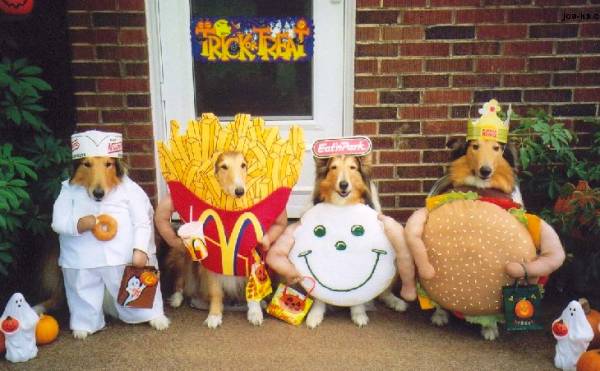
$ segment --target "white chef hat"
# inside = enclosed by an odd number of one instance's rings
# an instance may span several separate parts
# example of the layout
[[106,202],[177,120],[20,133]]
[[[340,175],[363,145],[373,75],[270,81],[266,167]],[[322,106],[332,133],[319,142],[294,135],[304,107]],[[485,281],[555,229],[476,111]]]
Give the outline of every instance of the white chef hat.
[[80,133],[73,134],[71,138],[72,152],[72,159],[77,159],[87,157],[101,156],[117,158],[123,158],[122,134],[114,132],[104,132],[95,130],[91,130]]

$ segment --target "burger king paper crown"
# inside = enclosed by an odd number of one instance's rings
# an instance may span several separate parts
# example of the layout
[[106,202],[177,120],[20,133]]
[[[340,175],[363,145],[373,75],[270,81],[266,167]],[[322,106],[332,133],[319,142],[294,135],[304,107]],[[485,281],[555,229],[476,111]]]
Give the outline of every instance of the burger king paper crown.
[[467,128],[467,140],[475,140],[479,139],[488,140],[494,140],[501,143],[507,143],[508,139],[509,123],[510,117],[512,110],[510,106],[507,112],[507,119],[503,122],[496,114],[502,110],[496,99],[491,99],[489,102],[485,103],[479,111],[481,117],[477,120],[473,121],[469,120]]
[[78,159],[86,157],[105,156],[105,157],[122,158],[123,154],[122,149],[122,134],[113,132],[105,132],[93,130],[73,134],[71,138],[72,152],[72,159]]

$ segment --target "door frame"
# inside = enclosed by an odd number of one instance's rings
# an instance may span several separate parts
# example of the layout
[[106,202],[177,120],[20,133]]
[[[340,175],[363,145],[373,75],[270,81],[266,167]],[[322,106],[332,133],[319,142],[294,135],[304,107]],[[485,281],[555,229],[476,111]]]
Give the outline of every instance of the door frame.
[[[163,90],[162,86],[163,80],[163,64],[161,56],[161,45],[159,23],[159,2],[155,0],[145,0],[146,28],[148,44],[149,76],[150,96],[154,139],[159,138],[168,138],[169,122],[165,115]],[[332,2],[344,2],[343,76],[342,131],[344,135],[352,135],[354,130],[354,78],[355,36],[356,0],[328,0]],[[156,171],[156,177],[157,197],[159,202],[166,193],[168,189],[160,170],[157,146],[154,145],[154,155]]]

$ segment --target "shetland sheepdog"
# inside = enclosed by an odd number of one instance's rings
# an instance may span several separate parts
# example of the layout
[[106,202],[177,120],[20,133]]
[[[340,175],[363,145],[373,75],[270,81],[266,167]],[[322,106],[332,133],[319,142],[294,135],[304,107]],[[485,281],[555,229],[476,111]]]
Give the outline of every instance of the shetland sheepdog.
[[[464,186],[477,188],[492,192],[498,192],[510,195],[514,202],[523,204],[522,196],[516,182],[517,160],[517,152],[515,147],[512,143],[504,144],[489,140],[476,140],[466,141],[462,138],[450,140],[446,145],[451,151],[451,163],[448,174],[437,182],[430,193],[432,195],[443,193],[450,188],[459,188]],[[434,324],[442,326],[448,323],[449,316],[446,310],[437,307],[431,319]],[[481,330],[482,335],[485,339],[493,340],[499,336],[497,324],[487,326],[483,326]]]
[[[316,164],[316,174],[315,185],[312,197],[313,204],[324,202],[342,206],[363,203],[379,212],[382,210],[379,202],[375,185],[371,180],[371,155],[363,156],[341,156],[328,158],[315,158]],[[316,328],[323,320],[326,310],[326,304],[316,299],[307,317],[307,327]],[[378,298],[389,307],[397,311],[406,311],[407,303],[392,293],[393,282]],[[351,307],[351,317],[354,323],[359,326],[365,326],[369,321],[365,305],[361,304]]]
[[[198,298],[209,303],[209,313],[205,323],[209,328],[216,328],[222,324],[222,315],[225,300],[241,301],[245,299],[244,290],[247,281],[246,277],[231,276],[215,273],[192,261],[183,249],[170,249],[166,261],[167,268],[172,271],[175,285],[174,292],[169,301],[172,307],[176,307],[180,305],[185,296],[192,296],[192,305]],[[219,155],[215,162],[214,171],[219,184],[224,192],[233,197],[241,197],[246,193],[247,162],[241,153],[234,151],[229,151]],[[263,321],[263,314],[259,301],[248,301],[247,319],[254,325],[261,325]],[[277,221],[287,223],[287,217],[284,211]]]

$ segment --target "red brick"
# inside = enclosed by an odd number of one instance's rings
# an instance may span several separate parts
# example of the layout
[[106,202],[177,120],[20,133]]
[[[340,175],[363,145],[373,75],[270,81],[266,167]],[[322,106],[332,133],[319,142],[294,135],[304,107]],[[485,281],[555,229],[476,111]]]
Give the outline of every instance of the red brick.
[[98,87],[98,91],[105,92],[113,91],[116,92],[149,92],[148,79],[99,79],[97,82]]
[[571,90],[563,89],[545,89],[543,90],[525,90],[523,100],[526,102],[567,102],[571,100],[572,93]]
[[570,41],[558,42],[556,52],[558,54],[573,54],[596,53],[600,53],[600,43],[596,40],[580,40],[576,41]]
[[101,130],[105,131],[110,132],[124,133],[124,125],[120,124],[101,124],[98,122],[91,123],[82,123],[84,124],[78,123],[77,126],[77,131],[96,130]]
[[425,205],[425,201],[426,195],[403,195],[397,197],[398,201],[398,205],[402,207],[415,207],[420,208],[424,206]]
[[126,63],[125,66],[125,76],[131,77],[136,76],[148,76],[149,74],[149,68],[148,63]]
[[154,139],[141,139],[139,140],[125,140],[123,144],[123,151],[126,153],[145,153],[145,154],[153,152],[154,144]]
[[503,55],[533,55],[552,54],[553,47],[553,43],[550,41],[528,41],[524,42],[507,42],[503,44]]
[[382,193],[413,192],[421,192],[421,183],[418,181],[395,180],[393,181],[382,181],[378,182],[379,186],[379,192]]
[[123,60],[147,60],[147,47],[129,46],[100,46],[96,48],[97,54],[98,59]]
[[363,89],[386,88],[396,88],[398,85],[397,78],[394,76],[355,76],[355,89]]
[[449,59],[435,59],[427,60],[425,65],[426,67],[426,71],[441,72],[468,71],[471,71],[473,68],[473,64],[472,59],[459,58],[451,58]]
[[[596,113],[596,104],[570,104],[568,105],[552,106],[552,115],[557,116],[580,116],[584,117],[588,116],[594,116]],[[583,143],[582,138],[584,136],[579,136],[580,141],[579,145],[585,146],[589,146],[589,144]]]
[[462,39],[474,39],[475,31],[475,26],[459,26],[453,25],[451,26],[432,26],[425,29],[425,39],[430,40],[439,40]]
[[363,56],[398,56],[398,44],[356,44],[356,56],[360,57]]
[[452,12],[448,10],[423,10],[415,11],[411,10],[407,10],[403,12],[402,20],[402,24],[434,25],[445,24],[451,24]]
[[130,124],[126,126],[127,138],[132,139],[141,139],[152,138],[154,134],[153,132],[153,128],[152,124]]
[[376,135],[377,133],[377,123],[373,122],[355,122],[354,124],[353,133],[356,135]]
[[157,194],[157,190],[156,185],[155,183],[141,183],[140,186],[148,196],[151,200],[153,204],[153,207],[156,207],[156,203],[154,199],[155,198]]
[[122,109],[119,110],[102,111],[102,116],[103,122],[146,122],[150,121],[150,109]]
[[531,25],[529,33],[530,38],[569,38],[576,37],[578,32],[578,24],[554,24],[552,25]]
[[72,55],[71,56],[73,61],[94,59],[94,54],[95,50],[93,46],[73,45],[71,47],[71,51]]
[[376,59],[355,59],[355,72],[356,74],[367,73],[373,74],[377,72],[378,67],[378,63]]
[[495,87],[500,85],[501,76],[499,75],[486,74],[482,75],[468,74],[463,75],[452,75],[452,87]]
[[66,3],[66,8],[70,10],[116,10],[116,0],[96,0],[92,1],[86,0],[68,0],[67,5]]
[[77,105],[77,107],[96,107],[100,108],[113,107],[124,107],[122,95],[99,95],[95,94],[89,95],[90,94],[80,95],[79,94],[75,96]]
[[528,86],[526,87],[550,86],[550,81],[551,75],[547,74],[508,74],[503,77],[503,86],[508,87],[521,87]]
[[426,0],[383,0],[383,7],[386,8],[395,8],[399,7],[403,8],[410,7],[425,7],[426,5]]
[[355,107],[354,110],[355,115],[354,119],[393,119],[397,118],[397,113],[396,108],[390,107]]
[[399,11],[390,11],[386,10],[376,11],[362,11],[358,10],[356,17],[356,24],[390,24],[397,23],[399,16]]
[[150,154],[130,154],[128,157],[128,163],[130,167],[135,168],[152,168],[156,167],[154,157]]
[[134,168],[130,169],[129,174],[128,174],[132,180],[138,183],[145,182],[154,182],[156,179],[156,174],[154,169],[139,169]]
[[403,75],[402,78],[402,87],[405,88],[435,87],[449,87],[449,79],[447,75]]
[[401,149],[407,149],[409,150],[422,149],[445,148],[446,138],[444,137],[428,137],[424,136],[414,137],[402,136],[397,141],[397,147]]
[[[536,5],[543,6],[559,5],[562,6],[570,6],[580,4],[585,4],[587,0],[536,0],[535,3]],[[561,11],[560,20],[562,20],[562,13]]]
[[448,117],[448,108],[445,106],[421,106],[417,106],[399,107],[399,117],[403,119],[425,119],[440,118],[444,118]]
[[583,56],[579,58],[579,70],[600,70],[600,57],[583,57]]
[[473,94],[473,101],[483,103],[488,101],[491,99],[496,99],[500,102],[521,102],[522,91],[521,89],[509,90],[504,90],[492,89],[490,90],[475,90]]
[[491,23],[497,23],[502,20],[503,16],[503,11],[499,9],[457,9],[456,12],[456,23],[459,24],[464,23],[468,24]]
[[147,44],[147,36],[145,30],[141,29],[121,29],[119,33],[118,37],[120,44]]
[[98,123],[99,121],[99,111],[97,110],[89,110],[77,109],[76,111],[76,115],[77,123]]
[[[423,163],[448,163],[451,159],[451,155],[450,151],[423,151]],[[456,132],[460,134],[466,132],[466,125],[467,124],[463,123],[462,131]]]
[[79,12],[75,13],[70,11],[67,15],[67,22],[70,28],[71,27],[89,27],[91,24],[91,18],[90,13],[86,12]]
[[400,151],[394,150],[396,151],[379,151],[379,163],[383,164],[388,163],[392,163],[396,164],[401,163],[418,163],[420,159],[420,151]]
[[69,31],[69,39],[72,44],[115,44],[118,39],[118,32],[113,29],[97,29],[93,30],[87,29],[73,29]]
[[565,70],[575,70],[577,61],[576,58],[530,58],[529,61],[529,71],[542,71]]
[[479,0],[430,0],[431,2],[431,6],[434,7],[459,7],[476,6],[480,6],[481,1]]
[[[395,206],[395,197],[393,196],[382,196],[378,198],[380,199],[379,200],[382,208],[394,208]],[[376,179],[387,178],[385,177],[379,176],[375,176],[374,172],[373,174],[373,178]],[[393,167],[389,166],[383,167],[384,168],[391,168],[392,170],[392,178],[393,176]]]
[[558,19],[559,12],[557,8],[530,8],[528,9],[518,8],[516,9],[511,9],[507,10],[507,17],[508,23],[553,23],[558,21],[561,19]]
[[391,137],[384,137],[379,136],[371,138],[371,140],[373,144],[373,148],[377,150],[382,149],[390,149],[394,148],[394,139]]
[[144,0],[118,0],[119,10],[138,11],[142,11],[142,13],[145,9]]
[[495,40],[516,39],[525,38],[527,34],[527,25],[481,25],[477,27],[477,38],[484,40]]
[[144,27],[146,22],[144,13],[137,14],[133,13],[121,13],[115,12],[113,13],[92,13],[92,24],[97,27]]
[[397,121],[392,122],[383,122],[379,123],[379,134],[420,134],[420,122],[413,122]]
[[475,42],[471,43],[453,43],[453,55],[494,55],[499,54],[500,48],[500,44],[497,42]]
[[73,79],[74,85],[74,91],[77,92],[94,92],[96,89],[96,81],[95,79],[83,78],[75,78]]
[[445,120],[443,121],[427,121],[423,123],[423,134],[428,135],[452,134],[456,133],[461,134],[466,132],[466,122],[462,120],[458,121],[454,120]]
[[415,210],[413,209],[385,209],[381,211],[386,215],[391,217],[401,223],[405,223]]
[[600,23],[596,22],[597,23],[592,23],[582,24],[580,27],[580,37],[600,37]]
[[424,39],[424,31],[423,27],[417,26],[413,27],[393,26],[384,26],[382,29],[382,36],[383,40],[419,40]]
[[477,61],[476,70],[478,72],[490,72],[503,73],[513,71],[523,71],[525,66],[525,59],[521,58],[483,58]]
[[373,166],[371,169],[371,173],[373,178],[378,179],[393,179],[394,177],[394,167],[392,166]]
[[554,82],[553,80],[555,86],[593,86],[600,85],[600,73],[562,73],[560,74],[555,74],[554,77]]
[[136,94],[132,95],[127,95],[126,99],[126,103],[127,107],[150,107],[151,103],[150,99],[150,95],[146,94]]
[[479,106],[478,108],[476,105],[471,105],[467,106],[452,106],[450,112],[450,117],[453,118],[460,118],[477,117],[479,116],[478,111]]
[[377,92],[373,91],[357,91],[354,95],[354,101],[356,105],[361,105],[372,106],[377,105]]
[[381,3],[381,0],[357,0],[357,5],[356,3],[357,8],[363,8],[376,7],[380,7]]
[[443,43],[406,43],[404,44],[400,44],[400,48],[399,48],[401,56],[449,56],[449,44]]
[[599,102],[600,100],[600,88],[592,88],[588,89],[575,89],[574,94],[574,101],[581,102]]
[[444,174],[443,167],[439,166],[398,166],[396,169],[397,177],[402,178],[439,178]]
[[532,4],[532,0],[483,0],[484,4],[482,5],[486,6],[491,5],[489,6],[504,5],[527,5]]
[[383,104],[402,104],[419,103],[420,99],[420,95],[419,92],[411,91],[385,91],[380,93],[380,102]]
[[358,42],[363,41],[371,41],[375,40],[375,41],[380,39],[380,31],[379,27],[369,26],[358,26],[360,27],[356,27],[356,33],[355,37]]
[[420,59],[381,59],[381,73],[390,73],[413,72],[422,72],[422,67],[423,61]]
[[[424,96],[423,103],[465,103],[471,101],[471,91],[465,90],[429,90],[424,92]],[[443,107],[444,109],[447,107]]]
[[115,77],[120,75],[120,69],[118,63],[110,62],[75,62],[71,64],[73,76],[80,76],[89,77],[96,76]]

